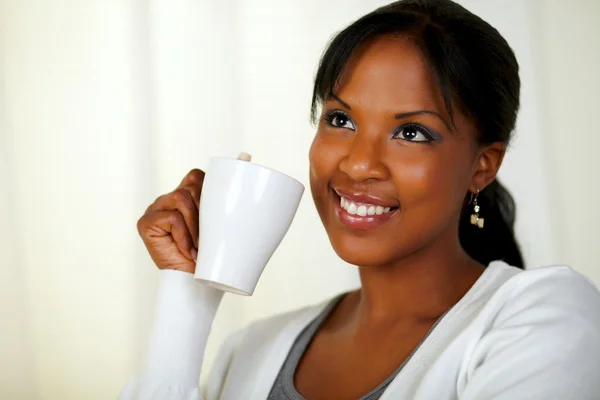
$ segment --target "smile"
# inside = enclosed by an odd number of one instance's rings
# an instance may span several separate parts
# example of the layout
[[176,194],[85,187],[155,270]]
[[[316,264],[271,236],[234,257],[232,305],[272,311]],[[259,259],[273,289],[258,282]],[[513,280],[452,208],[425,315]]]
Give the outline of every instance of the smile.
[[344,209],[348,214],[352,215],[356,215],[364,217],[366,216],[381,215],[385,213],[389,213],[391,211],[391,207],[382,207],[382,206],[365,203],[357,203],[350,200],[344,197],[340,197],[340,207]]
[[340,222],[350,228],[364,230],[377,228],[386,223],[396,214],[398,207],[394,207],[389,204],[387,206],[373,197],[373,201],[381,204],[374,204],[369,201],[368,196],[358,196],[350,194],[347,195],[334,191],[335,212]]

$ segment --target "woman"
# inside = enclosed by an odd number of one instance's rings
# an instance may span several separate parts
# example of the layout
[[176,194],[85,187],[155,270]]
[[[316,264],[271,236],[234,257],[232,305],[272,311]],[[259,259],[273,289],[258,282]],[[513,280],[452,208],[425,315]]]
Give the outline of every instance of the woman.
[[519,102],[518,64],[510,47],[493,27],[450,0],[406,0],[387,5],[353,23],[334,38],[324,54],[316,76],[312,107],[313,118],[320,112],[318,127],[310,152],[310,183],[315,204],[337,255],[360,269],[361,288],[308,308],[256,322],[225,341],[203,393],[196,387],[206,339],[222,294],[193,281],[198,231],[197,210],[203,178],[201,170],[190,171],[176,191],[156,199],[138,223],[139,232],[162,275],[157,316],[144,370],[128,384],[121,398],[188,399],[469,399],[600,399],[600,295],[593,285],[567,267],[548,267],[526,271],[513,234],[514,206],[511,197],[495,179],[516,121]]

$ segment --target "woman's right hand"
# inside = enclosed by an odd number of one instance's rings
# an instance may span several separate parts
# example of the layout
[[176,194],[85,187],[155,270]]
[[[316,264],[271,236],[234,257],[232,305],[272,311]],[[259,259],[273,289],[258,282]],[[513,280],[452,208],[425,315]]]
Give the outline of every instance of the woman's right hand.
[[137,224],[138,231],[152,259],[159,269],[171,269],[194,273],[198,249],[199,221],[199,206],[200,196],[205,174],[200,169],[192,169],[184,178],[180,185],[172,192],[159,197],[147,209]]

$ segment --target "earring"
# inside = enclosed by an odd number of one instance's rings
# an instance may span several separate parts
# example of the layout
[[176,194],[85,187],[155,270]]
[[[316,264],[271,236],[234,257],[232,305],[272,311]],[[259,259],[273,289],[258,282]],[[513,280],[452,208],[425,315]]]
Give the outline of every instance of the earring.
[[478,188],[476,194],[471,193],[471,198],[469,203],[474,205],[472,206],[474,211],[470,218],[470,222],[472,225],[476,225],[477,227],[482,228],[484,227],[484,218],[480,218],[479,215],[480,207],[477,202],[477,199],[480,192]]

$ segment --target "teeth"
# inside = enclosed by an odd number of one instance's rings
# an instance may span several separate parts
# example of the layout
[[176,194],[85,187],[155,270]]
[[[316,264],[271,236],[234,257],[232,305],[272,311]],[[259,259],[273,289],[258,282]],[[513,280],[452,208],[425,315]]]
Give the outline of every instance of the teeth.
[[340,199],[340,204],[341,208],[345,209],[349,214],[353,215],[357,215],[363,217],[369,215],[369,216],[376,215],[381,215],[387,213],[391,211],[391,207],[385,207],[366,204],[361,204],[355,203],[346,198],[342,197]]
[[346,210],[349,214],[354,215],[357,213],[357,207],[355,203],[350,203],[349,208],[348,206]]

